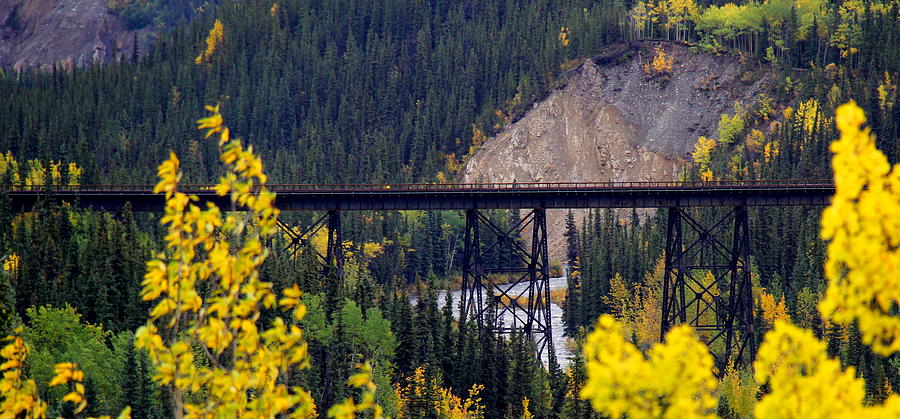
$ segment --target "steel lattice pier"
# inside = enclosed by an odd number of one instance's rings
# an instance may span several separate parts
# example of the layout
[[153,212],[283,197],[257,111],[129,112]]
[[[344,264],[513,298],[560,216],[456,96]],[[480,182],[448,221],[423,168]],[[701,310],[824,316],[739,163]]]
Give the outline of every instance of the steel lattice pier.
[[[480,331],[489,330],[501,335],[520,333],[534,340],[539,357],[546,353],[549,360],[555,357],[553,342],[549,298],[549,263],[545,209],[538,208],[530,211],[505,228],[498,225],[480,211],[472,209],[466,211],[466,229],[462,268],[463,273],[462,294],[460,305],[460,321],[475,321]],[[528,229],[532,230],[530,246],[525,245],[519,237]],[[504,274],[503,281],[498,281],[497,274]]]
[[704,225],[682,208],[673,207],[668,209],[662,308],[661,340],[670,328],[677,324],[688,324],[695,330],[710,348],[721,372],[730,361],[739,364],[748,363],[755,350],[752,307],[753,299],[750,275],[749,238],[749,226],[746,207],[739,206],[728,211],[725,215],[713,218],[714,222]]

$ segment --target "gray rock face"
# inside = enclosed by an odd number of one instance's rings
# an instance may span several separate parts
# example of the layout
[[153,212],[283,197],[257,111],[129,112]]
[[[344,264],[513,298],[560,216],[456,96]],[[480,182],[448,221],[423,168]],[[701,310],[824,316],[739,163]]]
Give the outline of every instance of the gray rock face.
[[[734,101],[750,104],[767,83],[766,77],[750,84],[741,80],[744,70],[736,58],[697,54],[682,46],[663,42],[664,50],[675,58],[669,82],[647,76],[642,66],[653,57],[655,43],[645,42],[631,57],[620,64],[599,67],[588,59],[557,90],[491,139],[469,160],[463,171],[463,182],[520,182],[642,181],[675,180],[690,155],[698,136],[717,136],[717,124],[722,113],[731,113]],[[564,211],[552,211],[547,215],[551,252],[557,259],[562,257],[564,247]]]
[[1,0],[0,5],[0,66],[19,70],[30,68],[49,69],[55,63],[68,68],[96,63],[108,63],[118,56],[130,55],[133,47],[134,33],[126,30],[118,18],[108,13],[106,0]]

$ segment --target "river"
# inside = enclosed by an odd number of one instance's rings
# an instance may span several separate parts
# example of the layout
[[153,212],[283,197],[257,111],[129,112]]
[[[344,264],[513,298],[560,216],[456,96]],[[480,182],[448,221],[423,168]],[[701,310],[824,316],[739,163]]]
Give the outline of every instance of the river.
[[[564,336],[564,326],[562,317],[563,313],[561,307],[554,303],[550,303],[551,323],[552,334],[556,357],[559,364],[564,368],[569,364],[569,359],[571,352],[566,344],[566,340]],[[566,288],[567,284],[567,280],[565,276],[552,278],[548,281],[550,290]],[[461,291],[457,290],[452,292],[453,304],[453,314],[457,319],[459,315],[459,303],[461,296]],[[441,290],[438,294],[438,307],[443,308],[446,301],[446,290]],[[522,291],[527,287],[527,283],[520,283],[512,289],[511,295],[515,295]],[[512,324],[513,318],[511,313],[505,313],[502,317],[503,324]],[[549,363],[548,356],[546,350],[542,355],[542,360],[545,366]],[[412,296],[411,300],[414,304],[417,298]]]

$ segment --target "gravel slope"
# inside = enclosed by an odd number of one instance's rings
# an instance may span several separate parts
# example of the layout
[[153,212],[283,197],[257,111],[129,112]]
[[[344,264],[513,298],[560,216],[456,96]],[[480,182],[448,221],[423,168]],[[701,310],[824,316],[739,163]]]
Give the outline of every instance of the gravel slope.
[[[717,136],[717,123],[722,113],[731,113],[735,101],[750,105],[768,84],[768,77],[757,73],[747,82],[741,80],[748,68],[740,64],[737,58],[694,53],[687,47],[670,43],[643,42],[638,49],[616,64],[598,66],[588,59],[565,80],[563,85],[486,143],[468,162],[463,171],[463,182],[478,182],[648,181],[677,179],[680,170],[688,159],[698,136]],[[675,58],[669,81],[649,77],[641,67],[653,57],[653,48],[659,44]],[[548,214],[551,255],[561,260],[564,247],[564,210]]]

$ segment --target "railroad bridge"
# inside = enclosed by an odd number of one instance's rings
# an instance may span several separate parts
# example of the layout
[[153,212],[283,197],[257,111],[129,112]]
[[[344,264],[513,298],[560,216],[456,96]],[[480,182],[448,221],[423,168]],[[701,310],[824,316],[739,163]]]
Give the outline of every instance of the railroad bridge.
[[[307,240],[324,227],[329,235],[326,253],[320,256],[321,272],[342,278],[341,212],[359,210],[465,210],[466,229],[462,266],[463,279],[459,321],[474,321],[481,331],[489,329],[501,334],[519,331],[534,339],[539,355],[554,357],[549,300],[549,264],[545,209],[608,208],[658,208],[667,210],[667,222],[661,327],[661,338],[674,324],[687,323],[704,334],[707,345],[718,342],[716,357],[720,367],[729,361],[748,362],[754,353],[748,206],[826,206],[834,192],[832,180],[783,180],[775,181],[519,183],[445,184],[267,185],[277,196],[275,204],[281,211],[320,211],[324,214],[301,234],[285,224],[279,224],[289,239],[292,253],[306,245]],[[65,201],[81,207],[117,211],[130,202],[133,211],[163,211],[164,196],[152,193],[152,186],[138,185],[80,186],[72,187],[0,187],[0,193],[8,196],[14,211],[29,211],[38,200]],[[185,185],[180,190],[224,208],[231,208],[230,198],[217,196],[211,185]],[[524,209],[528,212],[510,227],[499,227],[481,212],[493,209]],[[685,209],[698,207],[725,207],[725,214],[706,221],[694,217]],[[494,283],[492,274],[506,273],[512,281],[504,284]],[[515,238],[530,229],[532,240],[528,246]],[[503,315],[512,316],[512,325],[499,322]],[[703,279],[707,270],[715,275],[713,283]]]

